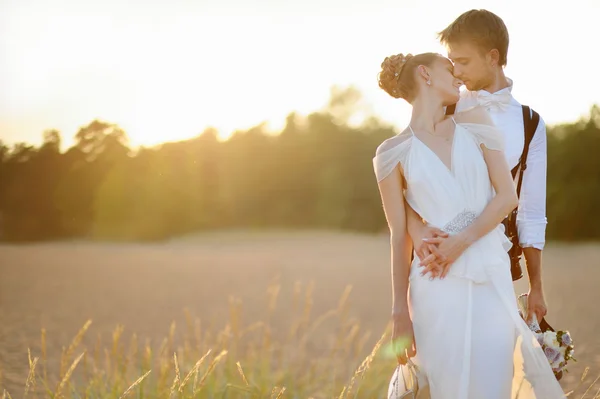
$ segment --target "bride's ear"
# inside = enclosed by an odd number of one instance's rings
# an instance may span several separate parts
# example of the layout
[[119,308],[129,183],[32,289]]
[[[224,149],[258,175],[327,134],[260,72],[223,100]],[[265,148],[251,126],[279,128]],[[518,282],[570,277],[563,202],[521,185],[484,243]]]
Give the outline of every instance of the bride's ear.
[[430,74],[426,66],[422,65],[419,65],[417,69],[420,77],[424,79],[426,81],[430,81]]

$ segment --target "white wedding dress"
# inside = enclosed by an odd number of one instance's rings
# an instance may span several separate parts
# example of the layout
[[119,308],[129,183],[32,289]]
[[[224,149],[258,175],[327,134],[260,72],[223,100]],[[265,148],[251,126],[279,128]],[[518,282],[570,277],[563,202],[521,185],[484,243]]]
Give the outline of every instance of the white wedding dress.
[[[418,365],[429,388],[432,399],[502,399],[515,398],[524,399],[552,399],[565,397],[539,344],[519,314],[511,276],[507,252],[511,244],[504,234],[502,224],[470,246],[454,263],[445,279],[429,280],[429,276],[420,276],[422,269],[418,267],[419,258],[415,254],[409,277],[409,307],[414,330],[417,352],[414,362]],[[503,135],[493,126],[455,122],[451,156],[451,168],[447,167],[435,153],[412,133],[405,133],[392,137],[381,144],[373,161],[377,180],[381,181],[401,163],[407,186],[404,194],[408,204],[431,225],[453,234],[464,228],[480,214],[494,195],[481,145],[493,150],[503,150]]]

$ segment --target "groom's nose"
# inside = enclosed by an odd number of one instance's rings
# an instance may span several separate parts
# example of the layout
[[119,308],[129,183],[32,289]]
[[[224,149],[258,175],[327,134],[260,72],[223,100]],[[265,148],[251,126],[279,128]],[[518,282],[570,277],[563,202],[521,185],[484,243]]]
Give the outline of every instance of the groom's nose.
[[462,68],[458,65],[454,65],[453,73],[455,77],[456,78],[462,80],[463,78],[463,73]]

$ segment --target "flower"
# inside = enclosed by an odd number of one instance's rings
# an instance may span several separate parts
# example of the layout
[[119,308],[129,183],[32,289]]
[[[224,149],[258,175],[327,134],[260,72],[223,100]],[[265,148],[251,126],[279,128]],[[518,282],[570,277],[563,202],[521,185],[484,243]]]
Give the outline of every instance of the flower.
[[556,373],[562,370],[562,367],[559,365],[562,363],[558,362],[555,362],[551,364],[552,371]]
[[549,347],[545,347],[544,352],[549,361],[549,362],[553,363],[557,361],[561,356],[560,352],[556,349]]
[[563,370],[567,371],[566,366],[570,360],[577,361],[573,356],[574,354],[574,348],[573,341],[568,331],[553,331],[549,330],[544,332],[539,331],[538,327],[527,324],[536,340],[539,344],[545,355],[551,368],[557,377],[560,378],[559,375]]
[[545,345],[544,344],[544,337],[543,333],[534,333],[535,337],[540,345],[541,346]]
[[562,334],[561,339],[563,345],[568,346],[572,344],[572,340],[570,334],[567,332],[566,332]]
[[544,344],[549,347],[558,348],[560,345],[557,339],[556,334],[557,333],[550,331],[548,331],[544,333]]

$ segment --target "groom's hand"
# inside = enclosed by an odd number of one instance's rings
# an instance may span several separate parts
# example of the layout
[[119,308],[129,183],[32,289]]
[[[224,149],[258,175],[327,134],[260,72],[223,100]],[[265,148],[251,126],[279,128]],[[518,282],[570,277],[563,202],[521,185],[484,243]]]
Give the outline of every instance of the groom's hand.
[[[430,238],[423,240],[431,246],[429,247],[436,257],[436,262],[440,265],[442,269],[440,278],[443,278],[447,275],[451,266],[462,254],[469,246],[469,239],[463,234],[455,234],[457,235],[442,237]],[[425,263],[421,262],[421,266]]]
[[438,238],[443,239],[448,237],[448,234],[440,229],[433,227],[423,225],[418,229],[414,229],[417,231],[408,231],[412,239],[415,250],[423,266],[426,266],[435,261],[437,257],[435,253],[435,248],[426,242],[424,241],[428,239]]
[[448,233],[435,227],[423,226],[423,228],[418,236],[420,238],[414,240],[415,249],[420,260],[419,266],[423,268],[420,275],[425,275],[430,274],[430,278],[433,279],[444,275],[444,267],[442,263],[445,259],[440,254],[437,248],[437,244],[432,244],[427,242],[428,240],[433,239],[438,240],[438,242],[442,242],[449,237]]
[[422,267],[421,275],[424,276],[429,273],[431,274],[430,278],[431,280],[435,278],[444,276],[445,268],[441,260],[437,256],[437,250],[436,246],[432,244],[428,244],[427,247],[428,251],[428,255],[424,257],[424,261],[419,264],[419,267]]
[[530,322],[533,314],[535,314],[537,318],[539,324],[543,318],[547,313],[547,307],[544,296],[542,288],[532,287],[528,294],[528,298],[527,305],[528,303],[527,316],[527,322]]

